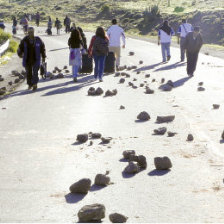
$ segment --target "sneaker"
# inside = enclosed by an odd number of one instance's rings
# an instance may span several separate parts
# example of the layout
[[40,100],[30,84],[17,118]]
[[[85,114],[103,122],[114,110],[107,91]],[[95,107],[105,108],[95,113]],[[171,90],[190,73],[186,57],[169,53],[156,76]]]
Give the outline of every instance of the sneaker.
[[33,86],[32,85],[28,85],[28,90],[31,90]]
[[33,91],[37,90],[37,84],[36,84],[34,85],[33,86]]
[[171,57],[172,56],[167,56],[167,61],[169,61]]
[[76,77],[72,79],[74,80],[72,81],[77,82],[78,81]]

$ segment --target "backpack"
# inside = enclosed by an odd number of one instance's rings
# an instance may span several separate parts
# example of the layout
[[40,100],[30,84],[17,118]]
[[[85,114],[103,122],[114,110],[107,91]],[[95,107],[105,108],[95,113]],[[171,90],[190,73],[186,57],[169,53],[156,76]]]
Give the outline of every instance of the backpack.
[[107,55],[109,51],[109,46],[108,48],[109,43],[107,39],[104,39],[100,37],[96,37],[96,38],[93,45],[93,54],[95,54],[99,56],[102,55]]

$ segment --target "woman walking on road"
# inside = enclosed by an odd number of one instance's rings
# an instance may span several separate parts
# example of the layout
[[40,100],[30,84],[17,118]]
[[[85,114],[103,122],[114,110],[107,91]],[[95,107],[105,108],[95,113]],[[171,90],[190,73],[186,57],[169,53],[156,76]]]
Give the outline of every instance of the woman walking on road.
[[163,62],[169,61],[171,57],[170,50],[171,39],[174,34],[175,34],[173,30],[169,25],[168,21],[164,21],[163,25],[159,28],[158,37],[158,44],[159,46],[161,42],[161,48],[162,52]]
[[96,34],[92,37],[88,51],[88,53],[90,57],[93,56],[95,64],[94,74],[94,78],[97,79],[98,77],[100,82],[102,82],[103,81],[102,77],[103,77],[105,61],[107,55],[109,51],[109,40],[105,33],[104,29],[102,27],[98,27],[96,31]]
[[194,27],[194,32],[192,32],[188,33],[185,40],[184,47],[186,49],[187,61],[187,74],[191,77],[192,77],[196,68],[198,57],[199,52],[203,44],[202,36],[201,36],[199,27]]
[[77,82],[77,78],[79,69],[81,67],[82,63],[82,58],[81,49],[83,45],[83,43],[82,38],[78,29],[73,29],[71,33],[71,35],[68,41],[69,49],[70,47],[69,63],[72,67],[72,71],[74,82]]

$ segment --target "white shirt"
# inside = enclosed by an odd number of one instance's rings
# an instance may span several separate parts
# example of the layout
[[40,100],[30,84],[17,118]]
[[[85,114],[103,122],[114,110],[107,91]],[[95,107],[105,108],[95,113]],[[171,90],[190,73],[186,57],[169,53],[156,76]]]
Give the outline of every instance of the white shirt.
[[118,47],[120,47],[121,43],[120,44],[120,40],[122,37],[123,45],[125,45],[125,37],[124,30],[120,27],[117,25],[113,25],[108,29],[107,34],[109,38],[109,46]]
[[171,27],[171,32],[169,36],[167,33],[160,29],[159,32],[159,34],[158,34],[160,37],[160,43],[171,43],[171,39],[172,37],[175,33]]
[[193,28],[191,24],[187,23],[184,23],[180,25],[177,33],[181,35],[179,36],[185,38],[186,37],[188,33],[193,31]]

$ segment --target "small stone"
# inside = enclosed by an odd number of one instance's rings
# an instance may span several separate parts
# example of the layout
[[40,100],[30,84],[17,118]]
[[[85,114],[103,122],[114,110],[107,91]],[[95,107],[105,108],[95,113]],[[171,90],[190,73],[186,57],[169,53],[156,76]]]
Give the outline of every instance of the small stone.
[[119,81],[120,84],[123,84],[125,81],[124,77],[123,79],[122,77]]
[[144,83],[142,83],[141,82],[140,87],[144,87]]
[[165,79],[163,77],[161,80],[162,85],[165,81]]
[[115,75],[115,77],[118,77],[122,74],[120,72],[116,72]]
[[198,87],[198,89],[196,90],[201,91],[205,91],[205,88],[203,87]]
[[64,78],[64,74],[62,73],[60,73],[55,77],[60,78]]
[[81,143],[84,143],[88,141],[88,134],[80,134],[78,135],[77,136],[77,141]]
[[155,82],[157,80],[153,79],[152,78],[152,82]]
[[115,90],[112,90],[113,95],[117,95],[118,92],[117,89],[113,89]]
[[95,95],[102,95],[104,92],[102,88],[98,87],[95,92]]
[[7,85],[11,85],[10,86],[14,83],[11,81],[7,83],[9,84]]
[[171,115],[169,116],[157,116],[157,121],[155,122],[160,123],[167,123],[171,122],[175,119],[175,115]]
[[55,73],[58,71],[54,70],[51,72],[55,74]]
[[26,77],[27,74],[25,70],[22,70],[21,73],[23,75]]
[[65,65],[63,69],[66,69],[69,68]]
[[150,115],[146,112],[144,111],[140,113],[137,117],[137,119],[142,121],[146,121],[150,120]]
[[0,78],[0,82],[5,80],[4,79],[4,78]]
[[67,69],[66,68],[65,73],[69,73],[71,72]]
[[135,79],[134,77],[133,81],[137,81],[136,77]]
[[125,108],[122,104],[120,107],[120,110],[126,109]]
[[170,159],[167,157],[158,157],[154,158],[154,164],[157,170],[167,170],[171,168],[172,168],[172,164]]
[[143,64],[143,61],[141,60],[140,59],[139,64]]
[[90,141],[89,146],[92,146],[93,145],[93,141]]
[[142,72],[138,71],[137,70],[137,74],[140,74]]
[[187,138],[187,141],[193,141],[194,139],[193,135],[191,134],[189,134]]
[[213,109],[219,109],[220,107],[220,105],[218,104],[213,104]]
[[168,84],[163,84],[165,85],[160,86],[160,90],[161,89],[166,92],[168,92],[172,90],[174,88]]
[[146,74],[145,77],[146,78],[150,78],[150,74]]
[[127,83],[130,85],[128,86],[132,86],[135,85],[131,82]]
[[114,95],[112,91],[108,90],[107,90],[105,94],[105,97],[109,96],[113,96]]
[[22,80],[26,78],[21,74],[19,76],[19,80],[20,79]]
[[138,87],[134,85],[132,87],[133,89],[137,89]]
[[70,188],[69,188],[71,193],[74,193],[87,194],[90,189],[91,184],[91,180],[87,178],[84,178],[75,183],[70,186]]
[[103,174],[97,174],[95,178],[95,185],[104,186],[105,186],[109,185],[110,181],[110,177],[107,176]]
[[222,140],[224,140],[224,130],[221,136]]
[[101,140],[102,142],[100,143],[105,144],[109,144],[112,139],[113,138],[106,138],[102,137]]
[[160,127],[162,128],[155,129],[154,132],[155,135],[164,135],[166,133],[167,129],[166,127]]
[[125,72],[121,72],[120,75],[122,76],[126,76],[127,73]]
[[127,68],[128,71],[132,70],[132,68],[133,67],[129,66]]
[[126,78],[130,78],[131,77],[130,74],[126,74]]
[[17,71],[13,70],[11,73],[13,74],[11,75],[18,76],[21,74]]
[[0,89],[0,95],[3,95],[7,92],[5,90]]
[[129,52],[129,56],[133,56],[135,53],[131,51]]
[[146,88],[146,90],[145,94],[154,94],[154,90],[150,89],[151,88]]
[[130,159],[131,154],[132,155],[135,155],[135,151],[133,150],[125,150],[127,151],[123,151],[123,158],[126,159]]
[[105,210],[106,210],[104,205],[102,204],[93,204],[91,205],[87,205],[81,208],[78,213],[78,217],[80,222],[86,222],[84,223],[93,222],[101,221],[101,219],[105,218]]
[[91,96],[95,96],[95,93],[96,91],[94,87],[90,87],[88,91],[88,95]]
[[125,168],[124,172],[130,174],[134,174],[139,172],[140,171],[140,167],[139,167],[138,163],[133,162],[129,162],[128,166]]
[[147,164],[146,157],[142,155],[139,155],[138,157],[138,161],[137,162],[140,168],[145,169],[147,168]]
[[100,133],[91,133],[91,138],[94,139],[100,139],[102,136],[102,134]]
[[171,131],[167,132],[168,136],[169,137],[173,137],[178,133],[173,132],[169,132]]
[[133,66],[135,65],[131,66],[132,69],[137,69],[137,66]]
[[110,221],[113,223],[125,223],[127,220],[129,218],[121,214],[117,213],[112,213],[114,214],[110,214],[109,217]]
[[6,87],[1,87],[1,90],[6,91]]
[[129,157],[129,162],[132,162],[130,161],[134,162],[138,162],[138,156],[134,154],[131,154]]
[[20,82],[20,79],[18,78],[14,80],[15,85],[16,84]]
[[199,86],[203,86],[204,83],[203,82],[199,82],[198,85]]

